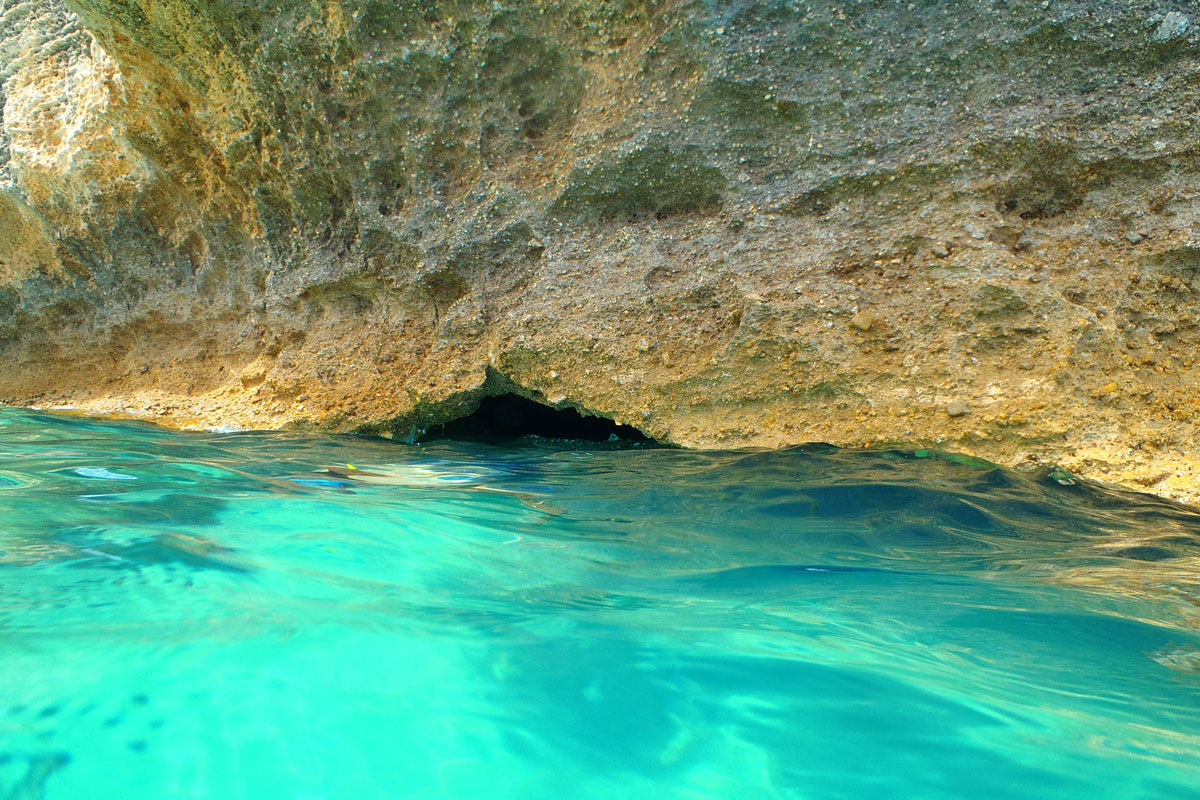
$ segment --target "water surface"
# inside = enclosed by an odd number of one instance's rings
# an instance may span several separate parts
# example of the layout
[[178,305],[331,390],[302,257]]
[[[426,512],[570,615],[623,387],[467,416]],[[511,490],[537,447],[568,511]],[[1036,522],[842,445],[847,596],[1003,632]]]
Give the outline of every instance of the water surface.
[[1200,516],[1157,499],[1112,491],[1055,472],[1018,473],[926,452],[843,452],[817,447],[762,454],[586,448],[582,443],[535,441],[505,447],[451,442],[412,447],[371,439],[280,434],[191,434],[0,408],[0,800],[107,798],[685,798],[1195,798],[1200,781]]

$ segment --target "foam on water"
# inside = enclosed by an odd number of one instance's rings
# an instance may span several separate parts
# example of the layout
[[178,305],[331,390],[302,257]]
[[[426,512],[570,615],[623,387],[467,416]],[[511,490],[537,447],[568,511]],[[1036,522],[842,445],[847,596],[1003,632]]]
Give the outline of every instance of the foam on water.
[[549,441],[505,448],[448,442],[419,447],[355,438],[252,433],[203,435],[0,408],[0,798],[535,798],[1194,798],[1200,782],[1200,515],[1157,499],[1116,492],[1056,473],[1022,474],[928,452],[843,452],[817,447],[770,453],[703,453],[661,449],[585,450]]

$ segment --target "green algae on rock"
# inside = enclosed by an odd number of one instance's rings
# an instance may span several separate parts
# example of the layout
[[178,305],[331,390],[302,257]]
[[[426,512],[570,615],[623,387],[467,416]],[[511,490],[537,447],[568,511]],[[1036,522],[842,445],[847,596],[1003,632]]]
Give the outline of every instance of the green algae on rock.
[[727,182],[718,168],[702,163],[700,147],[690,146],[674,150],[664,142],[655,142],[636,149],[613,162],[603,164],[591,170],[577,170],[569,176],[567,188],[558,200],[557,206],[570,214],[585,215],[591,212],[602,218],[635,218],[650,214],[657,218],[694,211],[712,211],[719,208]]

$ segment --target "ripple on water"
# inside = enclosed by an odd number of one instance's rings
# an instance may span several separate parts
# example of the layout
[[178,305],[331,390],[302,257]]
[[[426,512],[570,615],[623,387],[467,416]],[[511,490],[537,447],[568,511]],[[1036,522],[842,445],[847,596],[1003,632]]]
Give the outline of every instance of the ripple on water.
[[0,409],[0,798],[322,797],[575,798],[1005,798],[1194,798],[1200,775],[1200,517],[1191,509],[1090,484],[1059,472],[1019,473],[930,451],[846,452],[820,446],[779,452],[591,451],[541,441],[502,447],[463,443],[410,446],[363,438],[253,433],[185,434],[145,426]]
[[37,484],[37,479],[23,474],[11,471],[0,471],[0,491],[19,489],[27,489]]

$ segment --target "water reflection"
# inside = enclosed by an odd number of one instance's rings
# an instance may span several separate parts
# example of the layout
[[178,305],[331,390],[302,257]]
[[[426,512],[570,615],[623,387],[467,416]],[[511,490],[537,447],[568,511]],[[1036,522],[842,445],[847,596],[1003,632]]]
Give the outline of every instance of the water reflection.
[[413,447],[366,439],[278,434],[179,434],[146,426],[0,411],[0,798],[157,797],[796,797],[1191,797],[1200,781],[1200,641],[1197,635],[1200,515],[1166,501],[1115,491],[1053,472],[1018,473],[926,451],[861,453],[814,447],[771,453],[695,453],[675,450],[593,451],[583,443],[532,441],[509,448],[446,442]]

